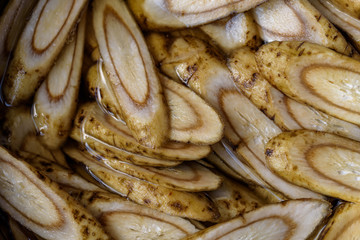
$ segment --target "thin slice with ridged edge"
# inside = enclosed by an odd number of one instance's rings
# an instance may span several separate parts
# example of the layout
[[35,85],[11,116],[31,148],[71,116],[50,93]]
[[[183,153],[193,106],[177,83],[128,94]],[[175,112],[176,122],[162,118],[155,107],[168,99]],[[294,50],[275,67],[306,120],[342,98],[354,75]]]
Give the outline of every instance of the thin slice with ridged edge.
[[0,146],[0,186],[0,206],[17,221],[35,233],[45,238],[58,239],[110,239],[105,233],[98,221],[70,196],[65,192],[59,188],[59,186],[37,171],[27,163],[21,160],[16,158],[5,149]]
[[14,56],[10,63],[3,85],[3,96],[6,103],[10,105],[18,105],[29,100],[33,95],[43,79],[49,71],[53,63],[63,47],[72,29],[87,1],[85,0],[75,1],[75,0],[64,2],[60,0],[40,0],[36,6],[19,40],[15,49]]
[[265,42],[280,41],[306,41],[323,45],[343,54],[352,56],[356,51],[346,40],[342,34],[335,28],[329,20],[322,16],[320,12],[306,0],[270,0],[252,10],[255,19],[259,27],[260,34]]
[[16,44],[18,38],[26,22],[27,17],[31,12],[37,1],[33,0],[13,0],[8,2],[0,17],[0,33],[1,31],[0,40],[0,77],[2,78],[6,68],[9,60],[10,54]]
[[160,159],[173,160],[179,161],[180,160],[188,161],[200,159],[206,156],[210,153],[210,147],[205,145],[204,146],[174,142],[168,142],[160,148],[155,148],[155,149],[146,147],[140,144],[132,137],[131,133],[125,124],[119,121],[114,120],[111,116],[104,113],[100,110],[96,103],[91,103],[83,105],[79,108],[78,113],[74,121],[74,127],[71,134],[75,139],[82,139],[81,141],[85,143],[88,135],[127,151],[146,156]]
[[[181,85],[161,74],[159,76],[163,87],[165,98],[169,107],[169,118],[170,124],[169,135],[169,139],[175,141],[209,145],[218,142],[221,138],[223,134],[223,125],[219,116],[213,108],[208,105],[205,101],[185,86]],[[101,66],[93,65],[89,70],[86,78],[90,94],[94,96],[98,102],[109,114],[113,114],[116,118],[120,117],[118,112],[114,104],[115,100],[115,96],[112,94],[108,85],[109,81],[106,73],[102,70]]]
[[29,153],[21,150],[18,154],[27,162],[41,173],[49,178],[53,181],[59,184],[63,187],[69,187],[81,190],[92,191],[103,191],[102,189],[90,182],[86,180],[79,175],[70,168],[66,168],[50,160],[35,154]]
[[74,197],[80,202],[96,217],[97,217],[109,234],[115,239],[122,239],[126,240],[137,239],[157,239],[161,240],[170,239],[180,239],[198,231],[198,229],[188,220],[176,216],[172,216],[140,205],[132,202],[118,195],[107,193],[94,192],[82,191],[84,192],[75,193]]
[[257,27],[256,23],[251,13],[249,12],[245,12],[243,13],[239,13],[234,16],[227,18],[218,20],[218,21],[201,26],[199,28],[208,35],[215,44],[226,53],[229,54],[237,48],[247,46],[254,49],[261,45],[261,39]]
[[251,189],[250,189],[240,182],[234,180],[224,176],[221,176],[224,180],[220,188],[213,191],[208,192],[209,197],[212,199],[218,208],[220,213],[220,217],[217,222],[222,222],[226,221],[243,214],[251,211],[262,206],[267,203],[265,201],[254,194]]
[[359,142],[328,133],[319,132],[304,130],[299,130],[291,132],[285,132],[281,134],[269,141],[266,147],[267,162],[270,168],[277,174],[288,181],[298,185],[329,196],[355,202],[360,202],[359,191],[360,193],[359,174],[359,160],[360,154],[359,150],[360,144]]
[[140,143],[150,147],[159,147],[165,142],[168,132],[169,123],[168,122],[167,107],[162,92],[162,88],[153,62],[142,34],[128,9],[125,1],[98,0],[93,1],[93,25],[101,56],[104,62],[105,68],[109,76],[110,88],[116,98],[115,106],[121,114],[121,118],[126,122],[133,135]]
[[355,239],[359,236],[359,232],[360,204],[356,203],[343,203],[336,207],[334,215],[330,219],[322,232],[321,237],[322,240],[326,240],[349,239]]
[[142,205],[173,215],[195,219],[201,221],[216,221],[219,217],[219,213],[213,202],[202,193],[191,193],[178,191],[147,182],[120,172],[110,168],[96,158],[89,154],[86,149],[81,149],[71,146],[66,146],[64,149],[65,153],[72,159],[85,165],[88,171],[98,180],[111,189],[125,197],[125,196],[131,200]]
[[256,52],[256,60],[261,72],[269,82],[289,97],[309,105],[337,118],[356,124],[360,124],[359,94],[357,90],[357,84],[360,79],[360,62],[322,46],[306,42],[274,42],[264,45]]
[[201,239],[204,240],[217,239],[228,240],[239,239],[239,235],[244,239],[273,240],[288,239],[286,240],[306,239],[321,221],[331,213],[330,204],[326,201],[306,199],[304,200],[291,200],[276,204],[271,204],[260,208],[226,222],[215,225],[184,239],[189,240]]
[[37,91],[34,98],[32,113],[34,122],[38,131],[40,141],[49,149],[58,149],[63,145],[67,138],[71,129],[72,123],[76,110],[81,74],[84,46],[84,41],[86,21],[86,15],[84,11],[81,17],[81,21],[78,25],[73,41],[67,44],[62,51],[50,71],[46,78]]
[[240,1],[236,0],[230,0],[212,1],[208,0],[204,1],[185,1],[163,0],[134,0],[129,2],[129,6],[143,29],[160,30],[167,30],[179,28],[192,27],[208,23],[227,16],[234,12],[244,12],[264,2],[264,0],[244,0]]
[[198,163],[192,162],[184,162],[178,166],[160,168],[145,166],[139,166],[112,158],[108,158],[101,155],[95,154],[95,156],[108,166],[116,170],[137,178],[165,187],[181,191],[196,192],[216,190],[221,185],[222,179],[220,176],[214,173],[204,166]]
[[290,130],[305,129],[329,132],[360,141],[360,127],[356,125],[339,119],[322,112],[302,103],[300,103],[289,98],[271,85],[260,73],[255,60],[255,53],[248,48],[241,48],[234,51],[228,61],[228,66],[232,73],[236,86],[260,109],[270,118],[272,118],[277,125],[284,130]]
[[[349,35],[352,41],[358,50],[360,50],[360,23],[359,6],[355,7],[353,11],[349,9],[353,6],[356,1],[351,1],[350,5],[343,1],[318,0],[317,0],[309,0],[309,2],[315,6],[320,12],[334,24],[345,32]],[[342,5],[340,7],[339,3]]]

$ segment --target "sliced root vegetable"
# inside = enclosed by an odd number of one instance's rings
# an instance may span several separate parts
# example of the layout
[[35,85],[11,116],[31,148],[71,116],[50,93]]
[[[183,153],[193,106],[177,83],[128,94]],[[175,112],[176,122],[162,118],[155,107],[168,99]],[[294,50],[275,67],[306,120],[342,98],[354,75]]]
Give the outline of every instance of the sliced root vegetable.
[[288,1],[284,0],[271,0],[257,7],[253,11],[254,17],[259,27],[260,34],[265,42],[280,41],[306,41],[319,44],[333,49],[340,53],[352,56],[356,52],[353,47],[349,44],[339,31],[313,6],[306,0],[292,0]]
[[52,181],[56,182],[62,186],[69,187],[82,190],[91,191],[103,191],[102,189],[90,182],[89,182],[80,176],[75,172],[72,169],[66,168],[50,160],[37,155],[26,152],[18,152],[24,159],[28,163],[35,168],[44,175],[51,179]]
[[27,17],[31,12],[36,3],[36,0],[12,0],[14,1],[9,1],[1,15],[0,22],[0,33],[1,31],[0,40],[0,77],[2,78],[9,60],[10,54],[13,49],[22,30],[26,22]]
[[216,239],[239,239],[239,237],[243,237],[245,239],[263,239],[272,240],[287,239],[291,240],[300,239],[306,239],[321,221],[330,214],[330,204],[327,202],[319,200],[290,200],[282,203],[268,205],[250,212],[226,222],[215,225],[199,232],[189,237],[185,238],[186,240],[199,239],[205,240]]
[[200,26],[200,29],[205,32],[218,47],[228,54],[237,48],[247,46],[255,49],[261,45],[261,41],[257,27],[257,26],[250,12],[243,13],[239,13],[234,16],[228,17],[230,18],[221,19],[215,22]]
[[82,106],[79,110],[74,122],[75,126],[71,134],[76,139],[80,138],[82,142],[86,143],[87,136],[91,136],[119,148],[124,149],[127,151],[146,156],[160,159],[175,160],[177,161],[182,160],[195,160],[200,159],[206,156],[210,153],[210,147],[191,144],[173,142],[169,142],[160,148],[155,149],[146,147],[138,143],[132,136],[126,125],[121,122],[115,120],[110,116],[103,113],[98,107],[96,103],[93,103]]
[[150,183],[117,171],[108,167],[103,163],[99,161],[88,153],[86,149],[78,149],[74,147],[67,147],[64,149],[66,154],[74,160],[83,164],[85,164],[87,169],[95,178],[114,191],[142,205],[173,215],[195,219],[201,221],[215,221],[219,218],[219,214],[218,210],[212,201],[207,198],[203,193],[191,193],[178,191]]
[[334,214],[328,222],[323,230],[321,239],[324,240],[349,239],[355,239],[359,236],[359,232],[360,204],[356,203],[344,203],[337,207]]
[[135,0],[129,2],[129,6],[140,24],[142,28],[156,30],[167,30],[177,28],[191,27],[211,22],[229,15],[235,12],[244,12],[264,2],[264,0],[252,0],[254,1],[246,0],[240,1],[234,0],[208,1],[197,1],[199,2],[187,1],[161,0]]
[[41,85],[35,95],[32,112],[34,121],[38,130],[39,138],[44,145],[51,149],[58,149],[64,143],[68,136],[71,128],[76,109],[80,83],[84,46],[84,42],[86,13],[80,18],[82,18],[77,27],[77,31],[75,35],[74,40],[65,46],[44,82]]
[[115,106],[117,111],[121,113],[121,118],[125,121],[133,136],[141,143],[149,147],[158,147],[162,145],[166,139],[168,132],[168,122],[167,109],[162,92],[161,84],[158,78],[156,70],[141,32],[132,16],[128,10],[125,1],[97,0],[93,2],[93,25],[101,56],[104,62],[105,68],[109,76],[110,89],[116,98]]
[[59,239],[109,239],[102,228],[99,222],[73,199],[56,184],[24,162],[11,155],[8,151],[1,147],[0,150],[0,186],[0,206],[7,212],[17,221],[35,233],[44,238]]
[[97,217],[109,234],[115,239],[122,239],[126,240],[137,239],[157,239],[161,240],[170,239],[180,239],[198,231],[198,229],[188,220],[176,216],[172,216],[137,204],[123,198],[117,195],[109,193],[90,192],[81,192],[75,196],[77,200],[81,202],[96,217]]
[[[294,199],[308,198],[321,199],[325,198],[321,195],[316,193],[305,188],[300,187],[282,179],[282,178],[272,172],[265,163],[261,160],[245,145],[241,145],[236,149],[237,153],[245,159],[248,163],[262,178],[270,187],[268,190],[271,194],[273,189],[275,191],[272,195],[280,200],[278,201],[289,199],[287,198]],[[278,192],[282,193],[283,195],[276,194]]]
[[15,151],[21,149],[26,140],[25,140],[27,136],[36,134],[36,129],[33,120],[31,116],[31,109],[25,106],[16,107],[10,108],[6,111],[5,115],[5,119],[3,125],[3,129],[4,134],[7,138],[8,143],[10,148]]
[[276,124],[285,130],[290,130],[305,129],[321,131],[333,133],[357,140],[360,140],[360,127],[358,126],[331,116],[323,112],[317,110],[307,105],[300,103],[289,98],[272,86],[260,73],[255,60],[255,53],[248,48],[241,48],[234,51],[228,62],[228,66],[233,75],[236,86],[260,109],[269,117],[273,119]]
[[[338,27],[348,34],[353,42],[357,49],[360,50],[360,31],[359,6],[354,10],[348,9],[359,4],[354,1],[341,1],[319,0],[310,0],[309,2],[315,6],[322,14]],[[352,2],[349,4],[345,2]],[[341,4],[342,6],[337,5]]]
[[269,166],[273,171],[286,180],[298,185],[326,195],[350,201],[360,202],[359,194],[360,190],[358,169],[360,164],[359,159],[360,154],[359,150],[360,144],[359,142],[348,139],[332,134],[312,131],[299,130],[297,131],[283,133],[274,138],[267,144],[266,149],[267,161]]
[[222,176],[224,180],[220,188],[217,189],[208,193],[209,196],[214,202],[218,208],[221,216],[217,222],[223,222],[245,213],[253,210],[265,204],[265,201],[264,201],[253,193],[250,189],[241,183],[233,180],[224,176]]
[[[163,85],[165,98],[169,107],[169,118],[170,124],[169,135],[169,139],[174,141],[187,142],[197,144],[212,144],[219,141],[223,134],[223,125],[219,116],[212,107],[211,107],[201,98],[192,91],[186,87],[173,81],[162,75],[159,75],[160,79]],[[87,75],[87,80],[90,92],[104,109],[119,118],[119,114],[114,104],[116,100],[115,96],[111,92],[109,86],[109,82],[107,74],[103,72],[101,66],[94,65],[89,71]]]
[[15,50],[13,59],[11,60],[3,86],[3,96],[6,103],[10,105],[18,105],[30,99],[33,95],[43,79],[49,71],[53,63],[63,47],[75,23],[86,4],[87,0],[74,1],[67,1],[65,5],[62,0],[40,0],[36,6],[18,42]]
[[222,178],[205,167],[198,163],[192,162],[184,162],[178,166],[161,168],[142,166],[138,166],[116,160],[110,160],[102,157],[102,161],[107,165],[121,172],[158,185],[181,191],[195,192],[206,191],[210,191],[219,188],[222,182]]
[[357,83],[360,78],[360,62],[351,58],[335,52],[325,47],[311,43],[301,42],[274,42],[262,46],[256,54],[256,59],[261,72],[266,78],[271,83],[289,97],[309,105],[328,114],[355,124],[360,124],[360,112],[358,98]]

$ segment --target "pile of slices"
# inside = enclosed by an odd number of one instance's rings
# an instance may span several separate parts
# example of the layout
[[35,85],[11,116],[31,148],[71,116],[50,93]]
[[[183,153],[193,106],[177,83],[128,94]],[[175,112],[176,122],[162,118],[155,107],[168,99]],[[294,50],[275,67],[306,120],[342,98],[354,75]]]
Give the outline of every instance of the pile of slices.
[[0,179],[1,237],[19,239],[315,239],[354,239],[359,236],[360,202],[360,44],[360,4],[352,0],[221,0],[217,1],[161,0],[71,0],[10,0],[0,13],[0,63],[1,89]]

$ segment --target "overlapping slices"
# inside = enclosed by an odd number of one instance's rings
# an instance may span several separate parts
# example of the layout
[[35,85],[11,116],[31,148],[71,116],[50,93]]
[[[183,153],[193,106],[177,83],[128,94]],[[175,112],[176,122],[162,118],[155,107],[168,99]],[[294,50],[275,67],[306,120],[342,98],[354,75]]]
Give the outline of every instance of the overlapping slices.
[[210,0],[196,2],[192,1],[157,0],[135,0],[129,2],[129,6],[143,29],[160,30],[166,30],[180,28],[191,27],[201,25],[227,16],[234,12],[244,12],[256,6],[265,0],[255,0],[251,1],[247,0],[239,1],[234,0],[208,1]]
[[12,155],[4,148],[0,146],[0,164],[1,168],[0,175],[0,203],[3,209],[13,217],[17,221],[37,234],[44,238],[61,239],[110,239],[104,231],[99,222],[78,203],[65,192],[59,188],[59,186],[37,171],[23,160],[18,159]]
[[209,239],[239,239],[239,235],[243,239],[272,239],[276,240],[283,239],[305,239],[314,231],[316,227],[323,219],[329,215],[330,211],[330,204],[324,201],[318,200],[291,200],[280,203],[268,205],[245,214],[240,217],[210,227],[184,239],[201,239],[205,240]]
[[359,180],[359,170],[360,165],[359,161],[360,157],[359,149],[360,143],[352,140],[328,133],[317,132],[304,130],[298,130],[293,132],[285,132],[281,134],[269,141],[266,147],[267,162],[271,169],[283,178],[300,186],[306,187],[322,194],[349,201],[360,202],[359,193],[360,189]]
[[356,52],[352,46],[332,24],[327,18],[323,17],[319,11],[306,0],[293,0],[289,1],[281,0],[270,0],[265,3],[253,9],[252,12],[259,27],[260,34],[265,42],[280,41],[308,41],[314,43],[320,44],[333,49],[340,53],[352,56],[351,55],[356,54]]
[[[49,1],[39,1],[33,11],[31,16],[24,29],[15,49],[14,55],[9,65],[5,79],[2,88],[2,92],[5,102],[10,105],[18,105],[27,101],[33,96],[36,90],[40,85],[42,79],[46,76],[58,55],[63,47],[81,12],[84,8],[86,4],[87,0],[75,1],[67,1],[65,5],[63,1],[55,0]],[[54,14],[55,10],[57,14]]]
[[262,75],[257,65],[255,58],[255,53],[248,48],[241,48],[234,51],[228,61],[228,66],[232,73],[236,85],[249,99],[281,128],[287,130],[305,129],[329,132],[333,133],[356,140],[360,140],[360,130],[359,126],[339,119],[325,113],[307,105],[296,101],[288,97],[271,85]]
[[360,65],[359,61],[335,52],[325,47],[318,45],[305,42],[273,42],[262,46],[256,54],[256,60],[261,72],[266,79],[277,88],[289,97],[309,105],[337,118],[356,124],[360,123],[359,105],[358,103],[359,95],[357,89],[357,84],[360,78]]
[[346,0],[310,0],[310,3],[314,5],[322,14],[338,27],[348,34],[358,51],[360,49],[360,21],[359,16],[360,18],[359,11],[360,7],[358,1]]
[[[264,148],[267,141],[282,131],[246,98],[234,85],[231,74],[224,63],[211,54],[211,49],[198,39],[187,37],[167,40],[173,44],[167,45],[169,50],[161,62],[161,68],[168,72],[176,72],[180,79],[188,84],[188,86],[210,103],[222,116],[225,121],[225,137],[229,139],[232,144],[238,145],[242,140],[244,144],[239,147],[237,152],[247,160],[247,164],[254,168],[259,175],[270,185],[278,191],[291,198],[301,198],[306,197],[321,198],[321,196],[306,189],[300,188],[285,181],[275,175],[266,167],[265,160]],[[149,44],[157,44],[149,40]]]

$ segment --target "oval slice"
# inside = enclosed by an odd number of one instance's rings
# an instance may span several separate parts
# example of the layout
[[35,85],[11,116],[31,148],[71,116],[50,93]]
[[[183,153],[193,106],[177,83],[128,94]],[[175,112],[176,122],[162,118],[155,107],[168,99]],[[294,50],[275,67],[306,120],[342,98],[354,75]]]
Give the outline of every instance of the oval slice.
[[298,185],[326,195],[350,201],[360,202],[359,194],[360,190],[360,143],[358,142],[335,135],[326,133],[302,130],[292,132],[285,132],[272,139],[266,146],[267,161],[270,168],[284,179]]
[[61,239],[110,239],[105,233],[99,222],[56,184],[24,162],[14,157],[6,150],[0,146],[0,206],[7,212],[17,221],[35,233],[44,238]]
[[93,25],[101,56],[104,62],[105,68],[109,76],[110,88],[116,99],[114,105],[127,125],[135,139],[141,143],[149,147],[160,147],[164,142],[168,132],[168,121],[167,108],[162,93],[162,88],[153,62],[142,34],[128,9],[124,1],[98,0],[93,2]]
[[218,210],[212,201],[207,198],[203,193],[195,193],[183,192],[163,187],[128,175],[107,167],[105,164],[89,154],[86,149],[78,149],[75,147],[68,146],[64,148],[65,153],[74,160],[85,165],[88,172],[96,179],[113,191],[137,203],[169,214],[179,216],[195,219],[201,221],[215,221],[219,218],[219,214]]
[[78,113],[74,121],[74,127],[70,136],[74,135],[77,140],[80,136],[81,142],[86,143],[87,136],[89,135],[107,143],[130,152],[160,159],[175,160],[195,160],[200,159],[206,156],[210,153],[210,147],[184,143],[170,142],[163,146],[155,149],[143,146],[132,137],[131,133],[125,124],[119,121],[114,120],[111,116],[104,113],[99,109],[96,103],[83,105],[78,111]]
[[262,46],[256,54],[256,59],[261,72],[269,82],[289,97],[309,105],[328,114],[355,124],[360,124],[360,114],[359,93],[357,89],[358,82],[360,81],[360,62],[356,60],[333,51],[325,47],[307,42],[274,42]]
[[330,214],[330,205],[328,202],[317,200],[291,200],[280,203],[268,205],[255,210],[233,219],[229,221],[212,226],[184,239],[189,240],[193,240],[197,239],[208,240],[212,239],[231,240],[239,239],[240,235],[246,239],[289,240],[302,239],[306,239],[321,221]]

